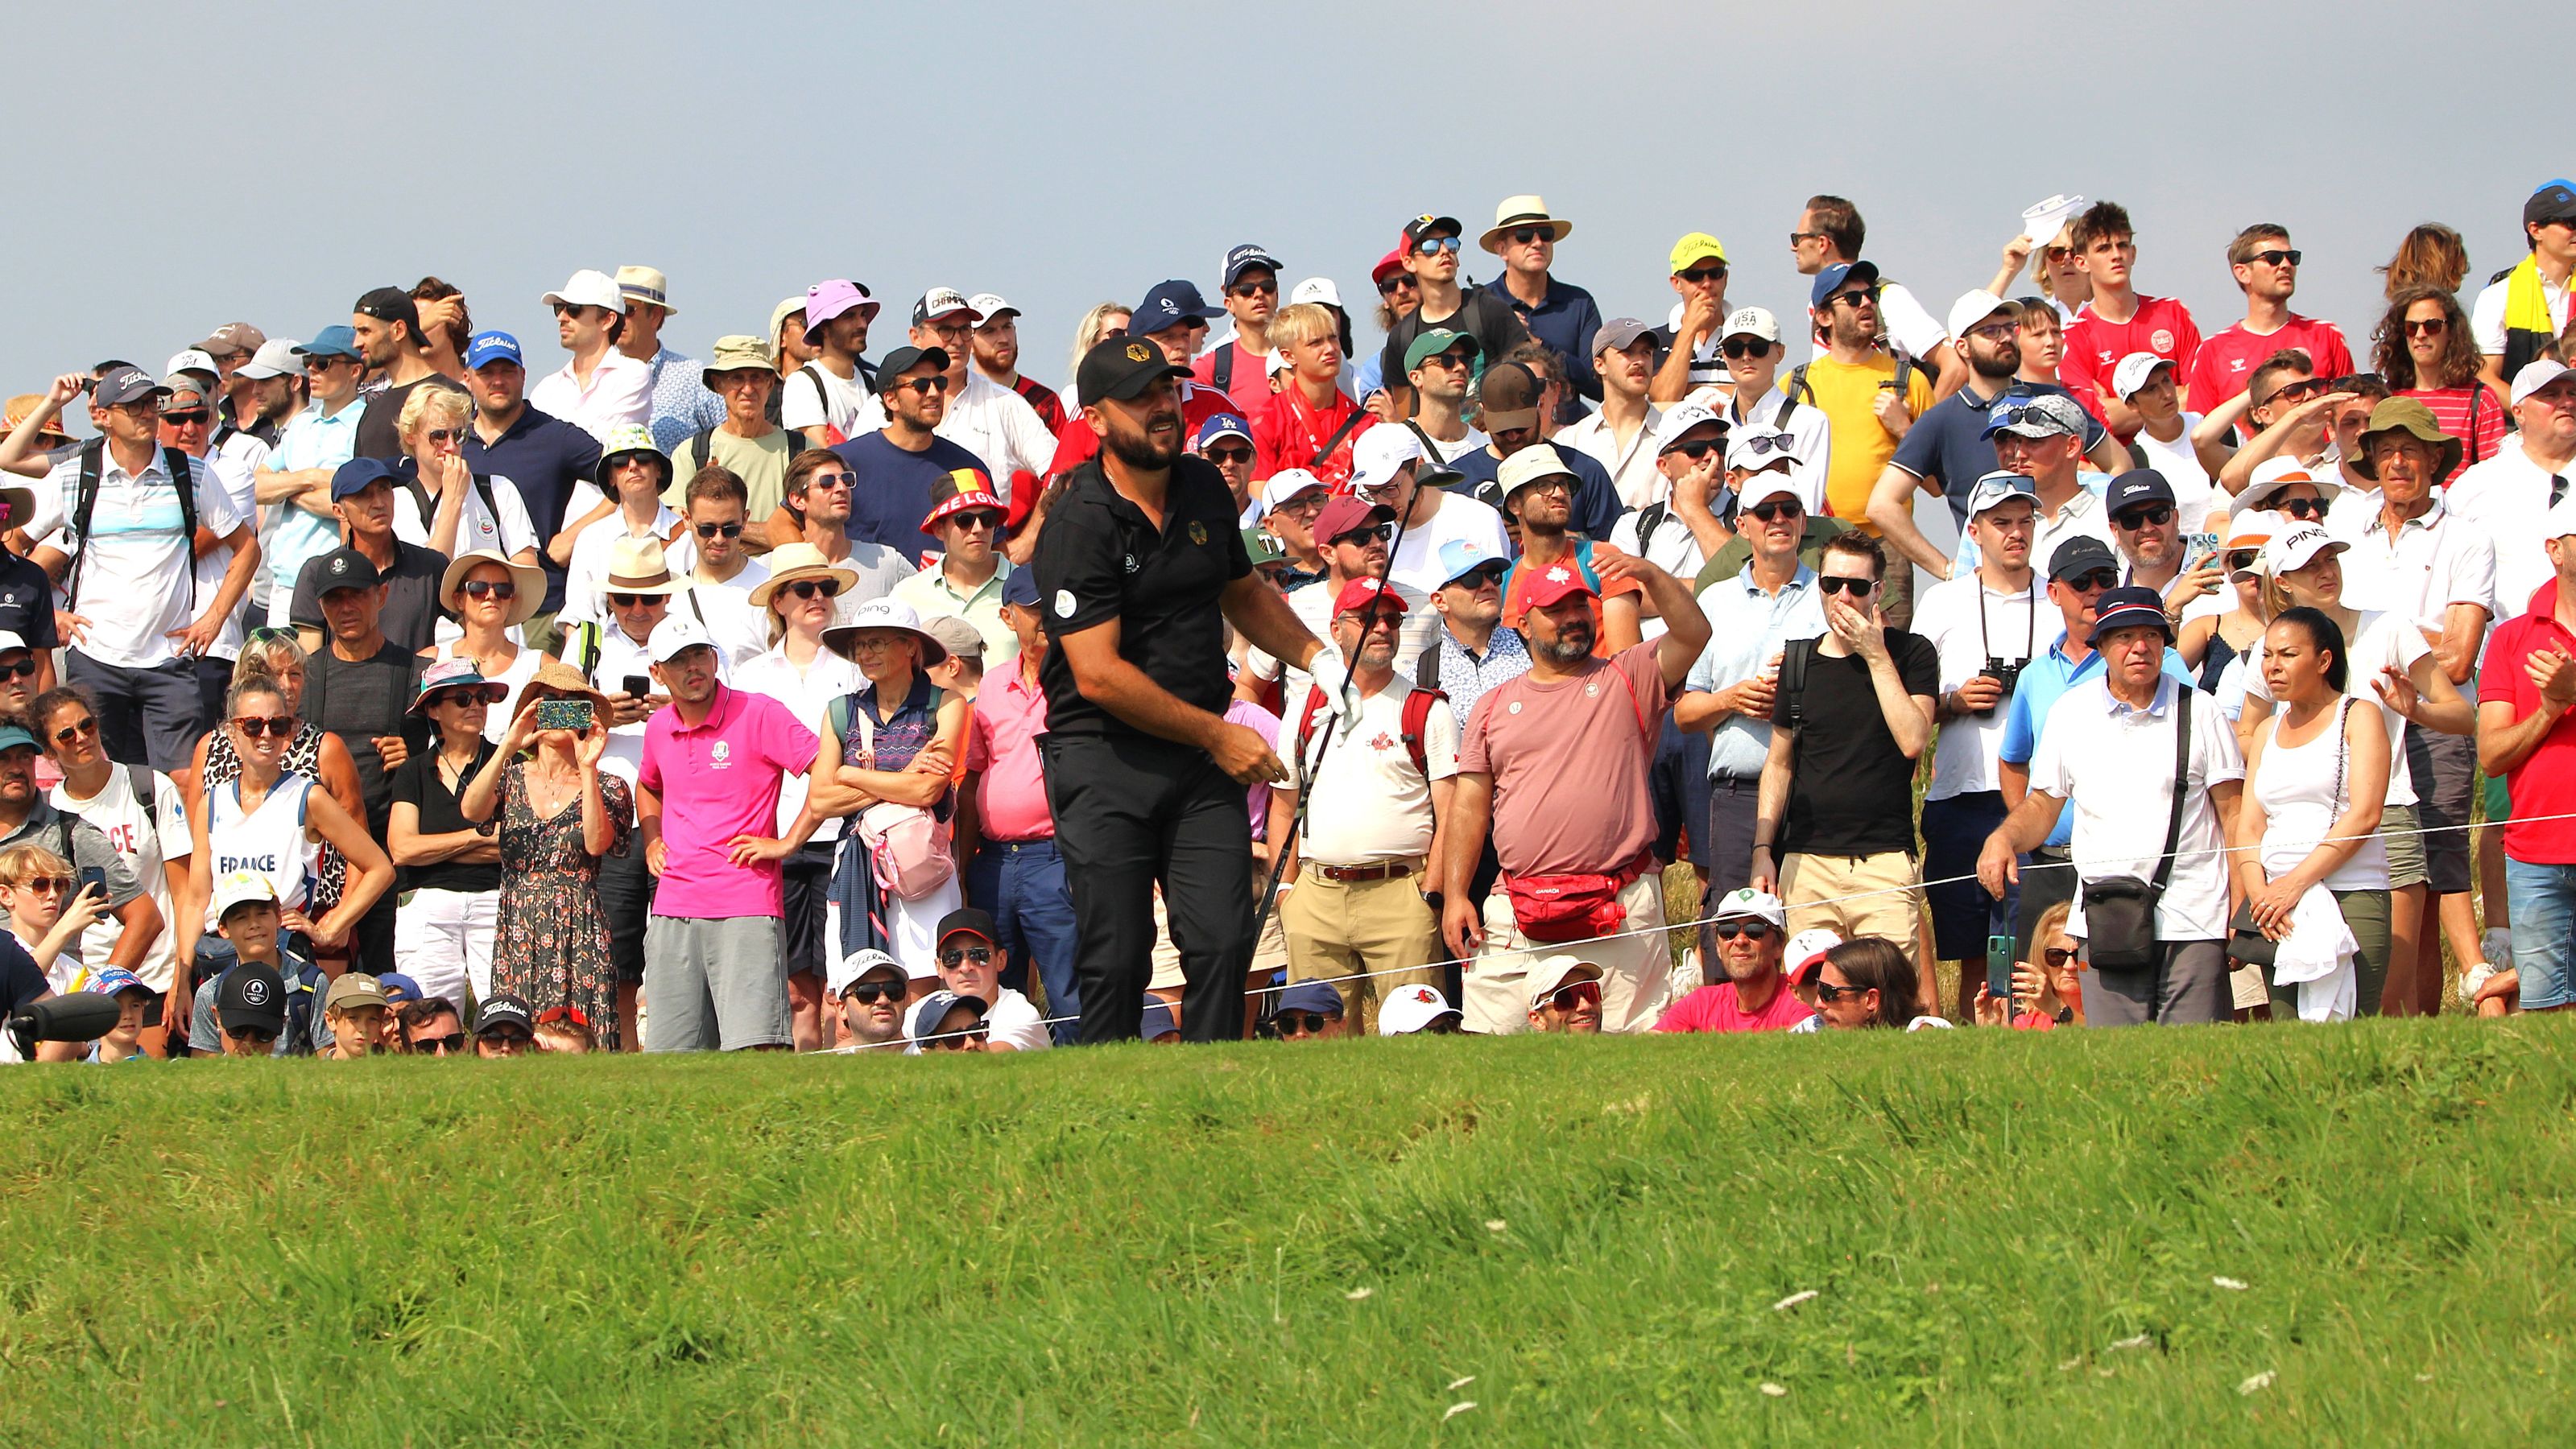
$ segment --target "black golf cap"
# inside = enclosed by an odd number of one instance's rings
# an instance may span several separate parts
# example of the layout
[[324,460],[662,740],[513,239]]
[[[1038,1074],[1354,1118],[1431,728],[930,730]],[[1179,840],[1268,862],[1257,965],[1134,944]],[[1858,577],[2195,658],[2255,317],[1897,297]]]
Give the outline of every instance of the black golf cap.
[[1191,375],[1189,369],[1169,362],[1157,344],[1132,337],[1104,338],[1085,354],[1077,371],[1076,387],[1080,397],[1086,400],[1107,399],[1127,402],[1142,394],[1153,382],[1164,377],[1185,378]]

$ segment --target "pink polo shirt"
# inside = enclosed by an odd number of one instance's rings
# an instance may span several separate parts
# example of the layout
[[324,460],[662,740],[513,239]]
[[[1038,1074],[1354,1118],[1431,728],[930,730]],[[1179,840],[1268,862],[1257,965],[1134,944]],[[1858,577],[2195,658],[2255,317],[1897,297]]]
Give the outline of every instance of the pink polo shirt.
[[779,866],[735,867],[726,856],[729,842],[739,835],[775,836],[781,777],[810,771],[819,747],[817,738],[779,700],[718,685],[705,724],[686,728],[676,707],[656,712],[647,723],[638,784],[662,799],[666,866],[657,888],[653,913],[671,917],[714,919],[784,914]]
[[1016,842],[1053,838],[1054,830],[1037,741],[1047,729],[1047,702],[1042,686],[1027,681],[1015,660],[1007,675],[988,675],[972,710],[966,768],[981,773],[977,797],[980,833],[987,839]]

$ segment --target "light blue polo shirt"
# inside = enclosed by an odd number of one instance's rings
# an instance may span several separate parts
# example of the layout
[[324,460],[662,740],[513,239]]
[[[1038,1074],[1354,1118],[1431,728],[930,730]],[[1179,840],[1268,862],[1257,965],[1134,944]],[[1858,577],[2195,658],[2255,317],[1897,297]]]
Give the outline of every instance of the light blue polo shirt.
[[[291,472],[315,468],[334,470],[353,456],[359,421],[365,410],[363,396],[353,399],[336,414],[324,416],[318,403],[310,405],[286,425],[266,464],[273,471]],[[313,514],[293,504],[279,504],[280,518],[263,560],[274,586],[292,592],[304,563],[337,547],[341,534],[336,519]]]
[[[1823,636],[1827,628],[1813,570],[1802,563],[1775,596],[1757,586],[1750,566],[1736,576],[1713,583],[1699,595],[1700,606],[1711,628],[1710,641],[1692,668],[1684,688],[1709,693],[1754,676],[1788,640]],[[1709,778],[1755,779],[1761,774],[1769,750],[1771,727],[1768,722],[1732,713],[1712,731]]]

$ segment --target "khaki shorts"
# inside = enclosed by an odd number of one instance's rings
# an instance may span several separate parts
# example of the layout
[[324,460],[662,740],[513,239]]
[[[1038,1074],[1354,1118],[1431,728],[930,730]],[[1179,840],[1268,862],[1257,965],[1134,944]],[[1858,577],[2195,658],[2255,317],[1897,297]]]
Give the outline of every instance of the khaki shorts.
[[1916,952],[1923,895],[1914,858],[1903,852],[1893,851],[1862,857],[1792,854],[1780,863],[1779,895],[1787,908],[1790,934],[1819,927],[1830,928],[1847,940],[1863,935],[1879,936],[1895,943],[1911,958]]
[[1529,1031],[1529,971],[1539,958],[1567,953],[1602,969],[1602,1032],[1641,1032],[1651,1027],[1669,1004],[1671,992],[1668,932],[1652,928],[1664,926],[1662,875],[1649,870],[1621,890],[1618,899],[1627,916],[1622,932],[1644,932],[1612,939],[1553,943],[1532,941],[1520,933],[1512,913],[1508,892],[1498,885],[1485,902],[1483,917],[1485,940],[1475,959],[1464,967],[1461,1009],[1467,1031],[1501,1035]]

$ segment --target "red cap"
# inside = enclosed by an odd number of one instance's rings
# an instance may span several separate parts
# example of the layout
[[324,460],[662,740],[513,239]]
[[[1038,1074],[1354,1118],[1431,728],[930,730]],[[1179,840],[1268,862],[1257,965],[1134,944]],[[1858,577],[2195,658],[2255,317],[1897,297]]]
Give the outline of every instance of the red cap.
[[1523,595],[1525,606],[1535,608],[1546,608],[1577,594],[1594,597],[1597,593],[1580,567],[1566,563],[1557,563],[1532,572]]
[[1372,523],[1391,522],[1394,517],[1393,508],[1351,495],[1343,494],[1332,497],[1317,514],[1312,529],[1312,537],[1318,545],[1327,545],[1336,537]]
[[982,474],[966,469],[957,469],[941,480],[934,490],[935,505],[921,525],[922,532],[931,532],[938,522],[957,513],[981,508],[1007,514],[1007,507],[1001,499],[992,493]]
[[1377,262],[1371,274],[1373,284],[1381,284],[1390,276],[1403,270],[1404,246],[1400,244],[1397,248],[1393,249]]
[[1344,585],[1335,598],[1334,613],[1339,615],[1373,608],[1379,612],[1402,613],[1407,607],[1401,596],[1375,577],[1353,579]]

